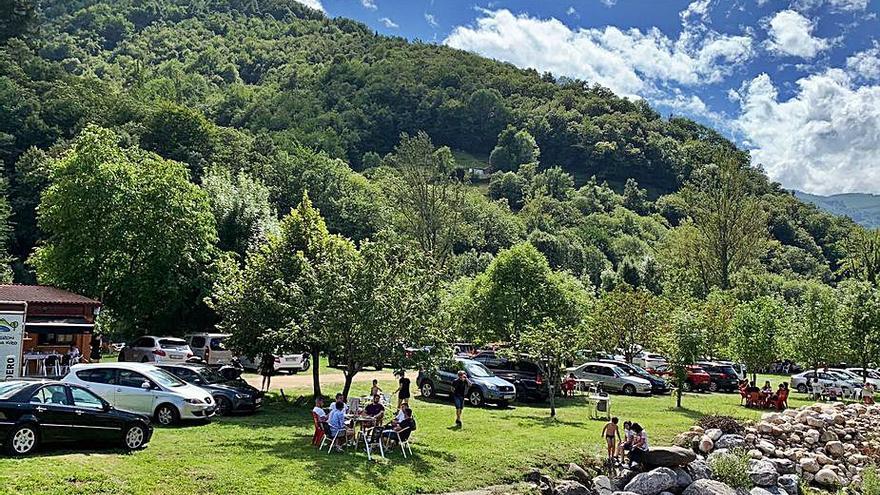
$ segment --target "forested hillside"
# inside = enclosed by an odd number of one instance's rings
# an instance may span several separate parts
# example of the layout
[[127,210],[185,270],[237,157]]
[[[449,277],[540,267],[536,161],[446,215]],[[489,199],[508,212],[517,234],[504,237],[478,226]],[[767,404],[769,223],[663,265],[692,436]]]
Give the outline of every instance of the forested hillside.
[[[707,297],[715,289],[736,289],[744,299],[774,292],[796,298],[809,283],[832,284],[842,277],[843,244],[856,225],[801,202],[749,166],[748,155],[713,130],[684,118],[664,118],[642,101],[630,101],[586,81],[562,80],[445,47],[380,36],[349,19],[328,19],[292,0],[46,0],[17,9],[15,22],[4,24],[0,66],[0,151],[6,172],[8,243],[16,280],[56,283],[105,300],[122,331],[180,331],[216,323],[215,310],[203,302],[212,297],[228,311],[244,294],[217,293],[216,283],[255,260],[272,267],[272,248],[310,249],[301,224],[311,218],[308,207],[289,218],[306,195],[326,222],[326,235],[338,234],[355,249],[371,246],[419,271],[424,264],[395,251],[404,245],[429,255],[453,314],[468,314],[455,296],[477,297],[481,277],[491,277],[497,253],[528,240],[564,280],[597,295],[623,283],[672,300]],[[706,225],[719,225],[717,207],[736,217],[732,253],[713,253]],[[453,157],[470,156],[491,168],[488,189],[462,170]]]

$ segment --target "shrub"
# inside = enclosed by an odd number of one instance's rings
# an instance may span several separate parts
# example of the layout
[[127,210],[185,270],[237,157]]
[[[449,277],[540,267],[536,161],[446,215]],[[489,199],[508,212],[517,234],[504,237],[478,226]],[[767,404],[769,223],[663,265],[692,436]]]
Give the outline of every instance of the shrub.
[[750,489],[752,486],[752,481],[748,474],[750,457],[744,449],[733,449],[725,453],[711,456],[709,464],[712,471],[712,475],[713,479],[720,481],[734,488]]
[[862,480],[861,491],[862,495],[880,495],[880,474],[879,474],[876,466],[872,465],[865,468],[862,473]]
[[701,418],[700,419],[697,424],[705,430],[714,428],[719,429],[726,434],[735,433],[739,433],[743,431],[743,427],[738,420],[730,416],[718,415],[708,415]]

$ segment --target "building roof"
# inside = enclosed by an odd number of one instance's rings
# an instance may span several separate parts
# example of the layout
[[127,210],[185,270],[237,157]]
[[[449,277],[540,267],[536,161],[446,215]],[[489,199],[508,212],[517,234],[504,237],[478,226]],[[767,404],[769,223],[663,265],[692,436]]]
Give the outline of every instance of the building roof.
[[7,284],[0,284],[0,301],[22,301],[30,303],[78,304],[101,306],[100,302],[96,300],[61,289],[49,286],[35,285]]

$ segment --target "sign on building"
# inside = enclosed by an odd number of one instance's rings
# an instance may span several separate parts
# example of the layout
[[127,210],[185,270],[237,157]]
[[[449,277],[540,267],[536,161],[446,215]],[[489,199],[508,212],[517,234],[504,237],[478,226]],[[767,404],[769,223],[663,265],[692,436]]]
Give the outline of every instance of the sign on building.
[[27,309],[26,303],[18,302],[0,302],[0,357],[2,368],[2,374],[0,380],[19,378],[21,371],[22,347],[25,333],[24,328],[25,317]]

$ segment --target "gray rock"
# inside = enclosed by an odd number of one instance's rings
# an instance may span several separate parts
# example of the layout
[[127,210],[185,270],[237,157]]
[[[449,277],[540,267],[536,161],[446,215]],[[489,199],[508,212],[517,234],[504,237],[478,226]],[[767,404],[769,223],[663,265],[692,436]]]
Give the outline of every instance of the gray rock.
[[765,460],[758,460],[754,461],[750,461],[748,474],[753,483],[757,486],[764,487],[773,486],[777,484],[778,477],[778,473],[774,464]]
[[651,471],[638,474],[625,486],[625,491],[632,492],[642,495],[657,495],[661,492],[673,489],[677,486],[677,476],[674,471],[666,467],[661,467]]
[[817,462],[816,458],[812,457],[802,457],[799,461],[799,465],[803,471],[811,473],[817,473],[820,469],[819,463]]
[[723,434],[722,430],[721,430],[717,428],[713,428],[705,431],[705,434],[710,437],[713,441],[713,442],[718,440]]
[[592,478],[592,486],[595,492],[599,495],[611,495],[613,491],[612,487],[612,483],[608,476],[600,475]]
[[682,495],[737,495],[735,490],[722,482],[708,479],[700,479],[691,484],[683,493]]
[[686,467],[686,469],[691,476],[693,480],[706,479],[711,478],[711,470],[708,464],[705,460],[696,460],[690,463]]
[[649,467],[673,467],[685,465],[695,460],[697,456],[693,451],[679,447],[656,447],[651,449],[643,454],[643,463]]
[[736,434],[727,434],[720,437],[715,443],[715,449],[729,449],[742,446],[745,444],[745,440],[743,436]]
[[589,486],[592,482],[592,478],[590,474],[585,471],[582,467],[575,463],[570,463],[568,467],[568,473],[570,477],[584,485]]
[[639,473],[632,470],[626,469],[622,469],[614,479],[612,482],[612,489],[615,491],[623,491],[625,486],[632,480],[634,476]]
[[693,477],[685,469],[680,467],[673,468],[676,476],[676,484],[675,493],[681,493],[685,489],[693,482]]
[[557,482],[553,490],[553,495],[590,495],[589,489],[578,481],[570,480],[562,480]]
[[826,487],[838,487],[841,485],[841,481],[839,477],[835,472],[828,468],[824,468],[816,472],[814,478],[815,482]]
[[699,451],[705,454],[709,453],[713,450],[714,446],[714,441],[707,435],[703,435],[699,440],[698,447]]
[[776,459],[771,459],[771,462],[773,462],[776,468],[778,473],[783,474],[794,474],[796,471],[796,465],[794,461],[788,459],[782,458],[778,458]]
[[779,486],[789,495],[798,495],[800,481],[797,475],[793,474],[786,474],[779,477],[778,482]]
[[839,457],[845,453],[845,449],[843,443],[839,441],[835,440],[833,441],[829,441],[825,446],[825,451],[830,455],[834,457]]

